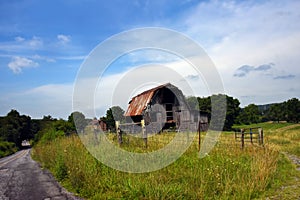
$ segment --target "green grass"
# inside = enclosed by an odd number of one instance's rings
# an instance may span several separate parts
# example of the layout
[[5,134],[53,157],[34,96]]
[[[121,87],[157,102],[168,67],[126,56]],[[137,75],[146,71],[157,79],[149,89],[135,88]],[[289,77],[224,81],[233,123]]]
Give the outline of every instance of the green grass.
[[[199,159],[197,141],[195,140],[188,150],[177,160],[170,165],[157,171],[146,173],[137,174],[122,172],[108,167],[98,161],[90,155],[81,142],[78,136],[74,136],[58,138],[46,144],[39,144],[35,146],[32,152],[33,157],[40,162],[53,173],[60,182],[69,190],[87,199],[202,199],[247,199],[260,198],[276,192],[276,188],[290,177],[283,169],[279,169],[278,166],[285,166],[286,159],[281,156],[277,150],[274,150],[267,145],[263,148],[257,146],[247,145],[244,150],[240,149],[240,144],[235,142],[232,134],[226,133],[221,136],[220,140],[212,151],[204,159]],[[146,149],[141,139],[131,137],[125,138],[123,148],[128,151],[139,152],[150,152],[157,149],[166,144],[173,138],[174,134],[166,133],[149,138],[148,143],[148,148]],[[117,142],[115,136],[111,134],[106,136],[114,143]],[[96,142],[92,140],[89,142]]]
[[265,130],[270,131],[272,131],[270,132],[275,131],[281,128],[287,127],[293,125],[292,123],[283,123],[272,122],[268,122],[264,123],[260,123],[247,125],[236,125],[232,127],[235,128],[247,128],[260,127],[264,129]]
[[272,187],[269,188],[264,195],[266,197],[273,200],[282,199],[290,200],[293,199],[298,199],[300,194],[300,172],[296,170],[295,169],[295,165],[291,163],[289,159],[285,156],[282,154],[280,154],[280,158],[277,163],[277,167],[275,175],[273,179]]
[[5,141],[1,141],[0,139],[0,158],[7,156],[14,153],[18,150],[14,143],[9,142]]
[[[262,123],[255,126],[263,127],[265,136],[265,143],[273,149],[286,154],[292,155],[300,157],[300,124],[280,123]],[[297,166],[290,161],[284,154],[280,154],[280,157],[278,161],[278,165],[276,171],[273,186],[266,194],[272,199],[298,199],[300,195],[300,172],[295,169]],[[236,128],[248,128],[252,126],[236,126]]]
[[276,149],[280,151],[286,152],[300,157],[300,124],[282,123],[259,123],[261,124],[247,125],[243,125],[235,126],[235,128],[247,128],[256,126],[257,127],[262,127],[264,131],[265,141],[267,143],[271,145]]
[[[166,167],[153,172],[137,174],[122,172],[108,167],[97,160],[88,152],[78,136],[52,138],[49,142],[41,142],[35,146],[32,152],[32,156],[50,170],[61,183],[69,190],[87,199],[267,199],[298,199],[300,192],[300,172],[295,170],[295,167],[281,151],[300,156],[300,125],[284,123],[262,123],[249,126],[236,126],[236,128],[263,127],[266,141],[264,147],[247,143],[244,149],[240,149],[240,142],[235,142],[233,132],[223,132],[217,144],[206,158],[199,159],[197,138],[183,155],[173,163]],[[123,143],[120,148],[130,152],[143,153],[149,153],[162,148],[173,140],[176,133],[163,133],[148,138],[148,148],[146,148],[143,139],[124,134]],[[94,153],[97,152],[97,145],[102,143],[94,138],[94,134],[86,134],[81,139],[88,145],[94,146]],[[106,134],[107,139],[118,147],[116,134]]]

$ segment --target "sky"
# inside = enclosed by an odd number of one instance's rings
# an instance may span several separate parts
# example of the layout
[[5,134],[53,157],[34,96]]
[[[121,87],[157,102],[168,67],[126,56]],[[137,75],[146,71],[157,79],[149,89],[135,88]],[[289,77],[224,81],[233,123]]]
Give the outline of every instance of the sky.
[[[74,89],[85,61],[94,49],[110,38],[130,30],[148,27],[155,27],[175,31],[186,36],[198,44],[212,61],[217,70],[224,89],[224,93],[239,99],[242,107],[252,103],[259,104],[282,102],[294,97],[300,98],[300,26],[300,1],[263,0],[253,1],[240,1],[152,0],[137,0],[127,1],[117,0],[105,1],[89,0],[85,1],[73,0],[55,1],[21,0],[1,0],[0,5],[0,115],[4,116],[12,109],[16,109],[22,114],[30,115],[33,119],[49,115],[56,118],[67,118],[74,109]],[[169,52],[149,49],[131,51],[115,59],[103,73],[95,77],[88,77],[96,84],[94,94],[96,105],[87,105],[97,111],[86,113],[87,117],[102,117],[108,108],[116,104],[125,109],[131,97],[146,89],[165,82],[171,82],[181,89],[187,86],[191,89],[183,90],[185,95],[207,96],[212,94],[205,77],[197,72],[183,59]],[[174,38],[157,38],[158,41],[171,46],[180,45]],[[129,90],[125,93],[121,86],[130,85]],[[154,76],[160,78],[150,80]],[[166,78],[166,74],[173,75]]]

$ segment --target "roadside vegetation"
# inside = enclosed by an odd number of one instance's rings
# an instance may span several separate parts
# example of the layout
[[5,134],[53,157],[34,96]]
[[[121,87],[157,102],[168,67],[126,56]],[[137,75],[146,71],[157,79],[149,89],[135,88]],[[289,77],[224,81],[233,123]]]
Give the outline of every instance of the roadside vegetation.
[[0,139],[0,158],[3,157],[7,156],[16,152],[17,150],[17,148],[14,143],[5,141],[1,141]]
[[[32,153],[33,157],[37,160],[42,163],[43,167],[48,168],[63,185],[68,189],[87,199],[114,199],[118,198],[129,199],[257,199],[263,199],[267,197],[272,197],[280,192],[287,196],[279,196],[283,199],[287,199],[291,197],[297,197],[298,193],[292,190],[288,192],[288,188],[284,191],[279,190],[284,185],[296,184],[293,178],[297,177],[300,178],[299,172],[295,171],[295,166],[289,161],[287,157],[280,153],[281,148],[285,147],[280,144],[271,143],[272,134],[278,134],[283,130],[288,130],[291,125],[287,123],[265,123],[256,125],[263,127],[266,137],[266,143],[264,147],[248,144],[241,150],[239,142],[235,142],[232,132],[223,132],[219,141],[213,150],[203,159],[199,160],[197,138],[191,146],[177,161],[165,168],[154,172],[139,174],[134,174],[121,172],[106,166],[90,155],[77,135],[73,135],[66,137],[59,137],[46,143],[36,145]],[[121,147],[128,151],[142,152],[155,150],[172,139],[174,133],[165,133],[149,138],[148,145],[148,149],[144,149],[142,139],[128,136],[125,136],[124,141],[130,141],[126,143]],[[114,134],[107,134],[107,137],[113,142],[117,144],[116,138]],[[297,138],[296,133],[292,138]]]
[[35,125],[29,116],[24,115],[20,115],[16,110],[12,110],[4,117],[0,117],[0,158],[11,154],[16,152],[17,151],[22,148],[22,141],[26,139],[29,139],[34,137],[35,127],[36,129]]

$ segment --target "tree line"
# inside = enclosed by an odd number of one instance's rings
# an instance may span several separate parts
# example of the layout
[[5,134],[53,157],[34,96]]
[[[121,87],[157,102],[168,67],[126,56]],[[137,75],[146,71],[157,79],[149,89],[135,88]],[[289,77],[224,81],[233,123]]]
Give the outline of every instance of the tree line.
[[[18,150],[23,148],[22,143],[24,140],[31,141],[32,145],[38,141],[49,141],[55,139],[56,137],[68,135],[76,133],[76,129],[74,121],[84,126],[88,123],[83,114],[79,112],[73,112],[68,118],[68,120],[51,118],[51,115],[45,116],[41,119],[31,119],[31,117],[26,115],[22,115],[16,110],[12,109],[6,116],[0,117],[0,158],[15,152]],[[84,123],[81,122],[84,121]]]
[[[234,124],[251,124],[269,121],[273,121],[277,122],[284,121],[292,123],[298,123],[300,120],[300,102],[298,98],[293,98],[281,103],[277,103],[265,105],[259,105],[251,104],[243,108],[240,107],[240,103],[238,99],[225,95],[226,99],[226,117],[224,126],[224,130],[230,130]],[[200,110],[207,113],[209,120],[211,117],[211,102],[212,98],[216,99],[220,98],[221,94],[217,95],[213,95],[208,97],[197,97],[191,96],[186,98],[187,102],[191,109]]]
[[[57,137],[75,134],[79,131],[81,133],[84,129],[92,120],[85,117],[83,113],[77,111],[70,114],[67,120],[53,118],[49,115],[45,116],[41,119],[31,119],[31,116],[22,115],[16,110],[12,110],[5,116],[0,118],[0,157],[7,155],[22,148],[22,140],[31,140],[34,145],[37,141],[46,142],[54,139]],[[300,119],[300,102],[298,98],[293,98],[281,103],[278,103],[261,106],[259,105],[251,104],[243,108],[240,107],[240,103],[238,99],[225,95],[218,94],[207,97],[196,97],[192,96],[185,98],[190,108],[194,110],[200,110],[203,112],[207,113],[209,119],[211,118],[212,110],[212,98],[216,103],[215,110],[218,114],[218,105],[225,103],[223,102],[218,102],[218,99],[226,100],[226,115],[224,125],[224,130],[230,130],[234,124],[251,124],[269,121],[274,121],[276,122],[285,121],[293,123],[299,123]],[[106,111],[106,115],[99,119],[102,120],[106,123],[108,129],[114,132],[115,126],[115,121],[119,121],[124,122],[124,110],[118,106],[113,106]]]
[[[67,120],[63,119],[56,119],[49,115],[45,116],[41,119],[31,119],[31,117],[26,115],[22,115],[16,110],[12,109],[6,116],[0,117],[0,157],[3,157],[13,153],[23,148],[22,143],[25,140],[30,141],[31,145],[38,143],[36,142],[46,143],[53,140],[58,137],[67,136],[78,133],[82,132],[87,125],[93,120],[97,120],[96,118],[92,119],[86,118],[84,114],[77,111],[73,112],[69,115]],[[114,131],[115,124],[115,120],[124,121],[124,110],[118,106],[113,106],[107,110],[106,115],[100,118],[107,124],[108,129]]]

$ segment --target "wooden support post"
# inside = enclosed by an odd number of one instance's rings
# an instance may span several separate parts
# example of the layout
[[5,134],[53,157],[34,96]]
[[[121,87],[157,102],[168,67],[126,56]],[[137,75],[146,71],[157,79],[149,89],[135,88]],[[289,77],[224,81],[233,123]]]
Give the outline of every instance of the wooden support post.
[[253,143],[253,135],[252,128],[250,128],[250,139],[252,145]]
[[243,129],[241,129],[241,147],[243,150],[244,146],[244,142],[245,130]]
[[146,149],[147,147],[147,132],[145,126],[145,121],[143,120],[141,120],[142,133],[142,137],[144,141],[145,145]]
[[201,123],[199,120],[198,127],[198,148],[200,152],[201,142]]
[[261,128],[259,128],[258,132],[259,130],[259,137],[258,135],[259,140],[259,144],[262,145],[264,144],[263,137],[264,137],[263,134],[263,129]]
[[120,121],[116,121],[115,123],[116,129],[117,134],[118,142],[120,145],[123,143],[122,137],[122,133],[120,129]]
[[94,125],[93,133],[94,131],[94,145],[98,145],[98,136],[97,136],[99,132],[96,126],[96,129]]
[[237,141],[237,130],[235,128],[234,138],[235,136],[235,141]]

